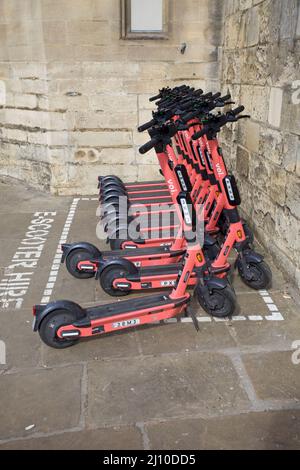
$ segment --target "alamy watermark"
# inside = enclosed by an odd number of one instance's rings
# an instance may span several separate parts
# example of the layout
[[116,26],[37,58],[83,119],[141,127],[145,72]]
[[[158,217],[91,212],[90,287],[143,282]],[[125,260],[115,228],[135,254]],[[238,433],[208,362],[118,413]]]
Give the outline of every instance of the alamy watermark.
[[297,81],[292,82],[292,89],[294,90],[292,94],[292,103],[295,105],[299,105],[300,103],[300,80],[295,80]]
[[6,104],[6,85],[4,81],[2,80],[0,80],[0,106],[5,106]]
[[292,349],[295,350],[292,355],[292,361],[293,365],[300,365],[300,340],[297,340],[292,343]]
[[0,340],[0,366],[2,365],[6,365],[6,345],[4,341],[2,340]]
[[[141,238],[150,240],[162,238],[163,239],[175,239],[184,237],[188,242],[192,242],[196,239],[202,246],[204,239],[204,215],[203,205],[197,205],[194,209],[193,205],[182,199],[179,204],[153,204],[149,205],[137,204],[128,204],[128,200],[126,196],[120,196],[117,201],[108,201],[104,204],[100,205],[97,210],[97,216],[101,218],[96,229],[96,234],[98,239],[103,240],[109,238],[110,240],[125,239],[137,240]],[[181,218],[184,222],[182,228],[180,222]]]

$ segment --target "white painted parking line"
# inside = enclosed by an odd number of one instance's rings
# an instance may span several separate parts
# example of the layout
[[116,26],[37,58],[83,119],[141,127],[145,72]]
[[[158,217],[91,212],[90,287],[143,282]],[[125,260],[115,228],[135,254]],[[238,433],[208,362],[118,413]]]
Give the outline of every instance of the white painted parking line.
[[265,318],[268,321],[284,321],[284,316],[280,313],[278,308],[267,290],[263,290],[258,292],[260,293],[260,294],[266,304],[268,308],[271,313],[271,315],[266,315]]
[[249,315],[248,318],[250,321],[263,321],[264,319],[264,317],[259,315]]
[[77,208],[80,198],[74,198],[72,203],[64,226],[61,235],[57,249],[55,253],[50,271],[49,277],[41,300],[41,304],[47,304],[50,300],[57,278],[59,270],[61,263],[60,258],[61,260],[61,245],[67,241],[67,239],[71,225],[71,213],[72,215],[72,221]]

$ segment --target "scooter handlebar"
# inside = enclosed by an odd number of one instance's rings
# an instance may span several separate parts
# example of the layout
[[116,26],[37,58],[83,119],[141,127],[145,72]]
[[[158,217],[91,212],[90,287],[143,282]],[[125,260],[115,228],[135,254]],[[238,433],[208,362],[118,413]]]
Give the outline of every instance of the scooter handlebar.
[[236,116],[245,110],[245,107],[244,106],[240,106],[236,108],[231,111],[230,113],[234,115],[235,116]]
[[153,119],[148,122],[138,127],[138,132],[142,132],[154,126],[156,123],[155,119]]
[[193,140],[197,140],[201,137],[202,137],[208,132],[209,128],[208,126],[204,126],[201,130],[195,133],[192,137]]
[[211,100],[215,100],[220,98],[221,97],[221,93],[219,92],[215,93],[215,94],[211,96]]
[[161,98],[162,96],[162,94],[160,93],[155,96],[149,98],[149,101],[152,102],[157,100]]
[[151,149],[155,147],[155,145],[159,142],[159,138],[157,137],[153,137],[150,141],[140,147],[139,150],[140,154],[144,154],[151,150]]
[[227,94],[227,95],[220,97],[220,101],[226,102],[227,101],[231,99],[231,94]]
[[191,120],[195,118],[196,118],[199,113],[199,111],[193,111],[191,112],[190,112],[182,116],[182,120],[184,123],[188,123]]

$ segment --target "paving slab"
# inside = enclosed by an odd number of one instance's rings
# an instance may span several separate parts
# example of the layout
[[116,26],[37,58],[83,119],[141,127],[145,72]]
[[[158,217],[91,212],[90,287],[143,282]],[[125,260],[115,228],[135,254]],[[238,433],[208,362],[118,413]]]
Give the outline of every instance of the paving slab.
[[183,450],[273,450],[300,450],[300,411],[276,411],[274,412],[252,412],[235,416],[220,417],[207,420],[203,419],[175,420],[153,424],[146,424],[146,429],[150,442],[151,449],[164,450],[170,450],[174,449]]
[[[0,275],[2,279],[35,211],[56,211],[56,215],[21,308],[17,310],[10,308],[0,310],[1,319],[0,340],[5,340],[7,352],[6,365],[0,365],[0,439],[14,439],[4,448],[63,448],[112,448],[119,441],[119,448],[142,448],[141,433],[136,423],[143,422],[152,448],[176,449],[181,448],[299,448],[299,410],[282,411],[284,407],[299,408],[300,367],[292,364],[292,343],[300,338],[300,305],[286,294],[287,286],[281,274],[266,257],[274,272],[273,286],[263,295],[250,289],[234,273],[233,282],[240,307],[237,317],[221,322],[213,320],[199,307],[196,314],[201,317],[200,332],[196,333],[192,323],[171,323],[141,327],[81,342],[73,348],[61,351],[52,349],[41,343],[39,336],[31,331],[32,305],[40,302],[48,282],[51,267],[73,199],[72,197],[56,197],[29,189],[24,185],[0,178],[1,207],[0,214],[7,223],[0,232]],[[118,300],[103,293],[99,283],[93,279],[83,281],[72,278],[62,264],[50,295],[50,300],[66,298],[76,301],[85,306],[114,302]],[[88,198],[79,200],[67,238],[68,242],[90,241],[103,250],[109,250],[104,240],[98,240],[96,233],[98,201]],[[248,374],[248,385],[242,370],[241,380],[231,359],[241,361]],[[271,402],[279,411],[254,413],[255,405],[268,406]],[[259,401],[248,399],[249,387],[255,391]],[[86,395],[81,396],[81,386],[87,387]],[[31,431],[25,431],[25,426],[36,425]],[[146,293],[135,293],[130,297],[140,297]],[[273,313],[281,312],[281,322]],[[86,426],[81,414],[86,411]],[[81,374],[87,368],[87,376]],[[271,297],[273,308],[269,308]]]
[[1,220],[2,220],[0,232],[0,239],[14,239],[19,240],[24,238],[28,227],[31,221],[34,217],[34,212],[30,213],[20,213],[16,207],[13,212],[9,212],[1,213]]
[[[290,348],[293,341],[300,337],[300,315],[298,314],[299,308],[292,298],[287,299],[283,297],[284,293],[272,293],[271,297],[281,314],[283,319],[282,321],[273,321],[265,319],[262,321],[247,321],[231,322],[231,331],[237,342],[238,346],[243,348],[249,346],[259,346],[276,350],[285,350]],[[251,301],[247,298],[251,307],[253,299],[251,296]],[[257,309],[257,314],[260,312]]]
[[87,201],[80,201],[77,207],[76,211],[75,216],[71,225],[68,239],[69,239],[71,243],[76,242],[83,241],[87,241],[96,244],[97,247],[100,243],[100,242],[105,243],[105,240],[98,240],[96,233],[96,227],[99,219],[96,215],[97,206],[97,202],[93,201],[85,202]]
[[243,361],[247,371],[254,386],[255,391],[259,399],[268,399],[281,400],[288,399],[300,404],[300,365],[293,364],[292,359],[292,355],[293,351],[281,351],[274,352],[255,354],[256,353],[243,355]]
[[65,211],[69,211],[69,206],[73,200],[73,197],[63,196],[65,197],[54,196],[48,193],[39,191],[28,187],[25,183],[19,182],[10,178],[5,178],[1,177],[0,187],[1,195],[1,200],[0,213],[16,212],[16,210],[20,213],[31,213],[39,210],[48,211],[52,211],[55,203],[56,210]]
[[200,331],[197,333],[194,327],[193,323],[174,323],[151,326],[137,329],[137,334],[143,355],[155,355],[167,353],[185,353],[191,351],[212,350],[216,350],[235,347],[236,343],[225,324],[217,324],[212,322],[210,323],[199,323]]
[[60,266],[54,288],[51,294],[50,300],[59,300],[57,299],[71,300],[78,303],[83,306],[88,306],[94,304],[96,300],[95,291],[96,283],[95,279],[77,279],[70,275],[67,270],[65,264]]
[[14,441],[1,445],[0,443],[0,450],[108,450],[117,450],[121,449],[132,450],[136,450],[143,449],[142,437],[140,431],[134,426],[129,427],[113,428],[106,428],[94,430],[88,430],[72,432],[66,432],[53,436]]
[[40,356],[41,344],[38,336],[33,334],[32,329],[32,310],[26,309],[17,310],[9,309],[0,309],[1,321],[0,339],[5,342],[6,348],[6,364],[0,367],[4,369],[29,368],[38,366]]
[[137,334],[133,331],[121,331],[99,337],[95,337],[91,339],[80,341],[75,347],[61,351],[50,348],[43,344],[42,347],[42,364],[50,366],[62,364],[77,363],[83,361],[99,361],[101,370],[102,359],[107,358],[128,358],[129,362],[133,356],[139,356],[139,345],[137,341]]
[[199,414],[207,416],[217,412],[227,412],[239,409],[248,409],[249,401],[241,386],[239,379],[229,359],[221,354],[197,353],[185,353],[187,354],[164,355],[148,358],[123,359],[99,363],[90,363],[88,371],[89,381],[88,390],[89,394],[87,423],[92,426],[128,424],[153,419]]
[[12,239],[8,238],[4,239],[5,238],[0,238],[0,245],[2,249],[0,251],[0,265],[2,268],[6,268],[10,265],[12,258],[14,255],[16,251],[19,246],[22,239]]
[[38,369],[21,372],[23,373],[5,374],[0,376],[0,394],[1,398],[0,421],[0,441],[12,437],[24,437],[30,433],[24,429],[29,426],[34,425],[32,432],[47,432],[72,428],[78,426],[79,422],[81,406],[81,386],[82,366],[78,365],[53,369]]

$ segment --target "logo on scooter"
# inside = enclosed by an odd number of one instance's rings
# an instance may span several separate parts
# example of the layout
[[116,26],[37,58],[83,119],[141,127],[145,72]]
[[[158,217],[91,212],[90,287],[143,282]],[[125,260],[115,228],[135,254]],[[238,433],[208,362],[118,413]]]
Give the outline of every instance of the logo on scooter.
[[130,320],[123,321],[119,322],[116,322],[112,324],[112,327],[116,329],[123,328],[132,327],[136,325],[140,324],[140,320],[138,319],[132,319]]
[[176,282],[176,280],[167,280],[165,281],[161,281],[161,287],[171,287],[175,286]]
[[218,175],[223,176],[224,174],[224,172],[221,167],[220,163],[217,163],[216,166],[217,171]]
[[169,179],[168,182],[169,189],[171,193],[172,194],[176,192],[176,188],[172,179]]

